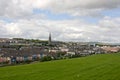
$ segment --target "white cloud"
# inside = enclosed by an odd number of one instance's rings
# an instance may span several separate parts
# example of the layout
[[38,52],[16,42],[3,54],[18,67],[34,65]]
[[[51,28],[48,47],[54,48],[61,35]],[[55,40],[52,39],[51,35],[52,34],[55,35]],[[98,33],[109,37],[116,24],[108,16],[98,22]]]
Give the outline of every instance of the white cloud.
[[[38,20],[33,19],[29,20],[20,20],[14,23],[5,23],[1,21],[1,23],[0,23],[2,26],[0,30],[0,34],[2,34],[6,37],[19,37],[41,39],[48,39],[48,35],[51,31],[53,40],[71,41],[98,41],[115,42],[119,42],[120,36],[119,38],[120,32],[120,27],[119,29],[120,23],[120,18],[114,18],[106,17],[104,18],[97,23],[99,24],[93,24],[87,23],[83,21],[75,19],[73,20],[54,21],[48,20],[42,20],[44,19]],[[3,35],[0,35],[1,36]]]
[[[0,37],[17,37],[32,38],[47,39],[50,31],[52,33],[52,37],[54,40],[73,41],[105,41],[112,42],[110,41],[116,42],[120,42],[119,40],[120,30],[120,17],[116,18],[112,18],[108,16],[106,17],[105,17],[100,13],[105,10],[110,10],[115,9],[120,7],[120,0],[102,0],[104,1],[96,0],[43,0],[28,0],[30,1],[24,0],[11,0],[7,1],[3,0],[0,0],[0,18],[7,18],[15,20],[10,23],[6,22],[6,21],[1,19],[0,22]],[[51,20],[46,18],[45,14],[33,14],[33,9],[36,8],[45,10],[49,10],[55,13],[67,13],[73,16],[85,16],[100,17],[102,16],[98,22],[93,24],[87,22],[79,19],[62,20],[54,21],[56,20]]]

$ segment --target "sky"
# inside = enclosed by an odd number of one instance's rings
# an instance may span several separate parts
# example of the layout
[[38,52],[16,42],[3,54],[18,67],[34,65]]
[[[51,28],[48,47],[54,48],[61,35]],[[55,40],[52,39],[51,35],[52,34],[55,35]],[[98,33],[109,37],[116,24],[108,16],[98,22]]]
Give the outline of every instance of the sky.
[[99,42],[105,42],[120,43],[120,0],[0,0],[0,37],[3,38],[19,38],[36,39],[40,39],[47,40],[50,32],[52,35],[52,40],[61,41],[77,41],[82,42],[86,41]]

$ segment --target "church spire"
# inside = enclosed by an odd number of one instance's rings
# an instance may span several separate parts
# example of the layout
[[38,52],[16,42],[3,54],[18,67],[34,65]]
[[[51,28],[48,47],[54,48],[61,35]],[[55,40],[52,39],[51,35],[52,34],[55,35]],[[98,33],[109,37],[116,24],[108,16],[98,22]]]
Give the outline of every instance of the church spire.
[[48,44],[51,45],[51,33],[49,33],[49,39]]

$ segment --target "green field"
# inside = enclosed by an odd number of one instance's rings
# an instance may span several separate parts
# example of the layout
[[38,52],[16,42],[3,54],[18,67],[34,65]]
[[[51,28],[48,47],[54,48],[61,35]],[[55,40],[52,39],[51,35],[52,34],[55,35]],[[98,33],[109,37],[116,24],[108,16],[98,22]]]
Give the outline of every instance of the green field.
[[62,60],[46,62],[37,63],[25,65],[14,66],[0,67],[0,80],[120,80],[120,55],[119,53],[115,53],[113,54],[103,54],[95,55],[84,57],[72,59]]

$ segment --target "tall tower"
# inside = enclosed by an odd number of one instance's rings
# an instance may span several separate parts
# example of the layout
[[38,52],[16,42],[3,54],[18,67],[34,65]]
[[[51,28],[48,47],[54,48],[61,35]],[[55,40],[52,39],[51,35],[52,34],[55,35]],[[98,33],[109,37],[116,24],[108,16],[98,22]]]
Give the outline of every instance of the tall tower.
[[49,33],[49,39],[48,44],[51,45],[51,33]]

